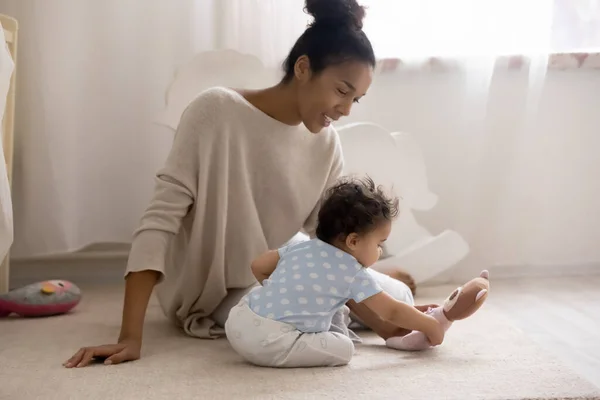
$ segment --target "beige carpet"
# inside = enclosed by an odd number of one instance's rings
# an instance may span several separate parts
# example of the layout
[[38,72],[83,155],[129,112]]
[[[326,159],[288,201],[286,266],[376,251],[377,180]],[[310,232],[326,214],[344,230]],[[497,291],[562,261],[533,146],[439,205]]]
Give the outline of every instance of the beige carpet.
[[178,399],[338,399],[344,397],[355,399],[476,399],[480,400],[501,399],[600,398],[598,390],[541,349],[524,334],[513,326],[490,303],[470,319],[456,324],[448,334],[443,346],[431,352],[411,354],[394,351],[381,347],[382,341],[368,335],[365,344],[359,346],[350,366],[333,369],[278,370],[257,368],[244,364],[229,347],[226,340],[206,341],[185,337],[169,326],[155,302],[151,307],[147,321],[146,336],[143,358],[137,362],[108,367],[97,365],[82,369],[65,369],[61,365],[79,346],[113,341],[116,337],[120,320],[121,291],[114,289],[86,290],[84,300],[73,314],[54,318],[21,320],[16,318],[0,320],[0,399],[22,400],[37,399],[143,399],[148,400],[173,398]]

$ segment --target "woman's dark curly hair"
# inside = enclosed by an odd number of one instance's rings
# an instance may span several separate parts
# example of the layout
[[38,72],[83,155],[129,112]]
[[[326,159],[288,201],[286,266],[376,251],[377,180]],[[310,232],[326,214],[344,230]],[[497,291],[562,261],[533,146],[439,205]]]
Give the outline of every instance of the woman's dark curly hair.
[[294,77],[294,68],[298,58],[304,55],[309,58],[311,71],[316,75],[320,73],[328,67],[341,64],[348,61],[359,61],[374,67],[376,63],[375,55],[370,41],[362,29],[365,15],[365,8],[359,5],[356,0],[305,0],[305,11],[314,17],[314,20],[297,40],[287,57],[283,65],[285,74],[283,79],[283,83],[289,83]]
[[364,234],[373,230],[385,221],[391,221],[396,218],[399,212],[399,200],[395,197],[388,197],[380,186],[376,186],[373,180],[369,177],[361,179],[347,177],[342,179],[326,192],[318,215],[318,224],[316,232],[317,238],[330,244],[339,239],[344,240],[350,233]]

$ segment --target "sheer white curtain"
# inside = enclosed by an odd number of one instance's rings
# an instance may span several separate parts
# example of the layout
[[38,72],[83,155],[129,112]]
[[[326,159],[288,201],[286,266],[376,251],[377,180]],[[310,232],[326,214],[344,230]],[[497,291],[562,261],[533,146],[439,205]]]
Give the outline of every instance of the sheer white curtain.
[[[423,147],[433,188],[440,196],[440,204],[429,217],[429,223],[441,229],[450,225],[464,235],[472,249],[469,265],[471,272],[489,265],[531,266],[600,265],[600,251],[595,244],[600,233],[597,221],[588,218],[600,212],[594,197],[600,194],[599,176],[600,161],[593,161],[595,149],[600,143],[597,126],[600,120],[594,113],[594,91],[600,88],[598,72],[574,71],[552,74],[548,69],[551,56],[557,53],[600,52],[600,0],[505,0],[501,1],[461,0],[444,1],[438,0],[363,0],[369,7],[365,28],[380,58],[398,58],[397,69],[382,76],[376,94],[378,101],[386,103],[387,111],[378,111],[384,106],[365,106],[369,110],[360,110],[357,118],[377,118],[393,129],[408,130],[416,134]],[[523,67],[519,72],[499,68],[500,56],[523,55]]]
[[[198,51],[229,48],[258,56],[267,66],[278,66],[308,21],[301,0],[62,0],[42,1],[0,0],[0,12],[14,16],[21,22],[21,38],[14,197],[15,229],[13,256],[22,257],[75,250],[96,242],[128,242],[153,189],[153,172],[161,165],[173,139],[169,132],[151,123],[154,117],[163,108],[165,91],[176,69]],[[529,184],[550,171],[550,158],[541,155],[532,160],[530,156],[539,146],[540,137],[530,133],[539,128],[538,107],[543,94],[549,51],[579,44],[584,47],[594,45],[594,20],[586,20],[598,1],[564,1],[362,0],[369,7],[365,27],[380,58],[400,58],[409,68],[423,65],[430,56],[452,58],[459,71],[450,77],[415,75],[408,77],[399,71],[377,76],[378,87],[354,113],[354,119],[379,121],[394,129],[408,129],[419,135],[426,155],[433,189],[441,195],[440,213],[434,215],[466,235],[472,245],[502,249],[508,245],[502,241],[520,226],[538,236],[525,247],[534,248],[549,235],[538,231],[553,210],[528,203],[526,212],[519,208],[527,196],[537,199],[554,195],[549,181],[542,180],[539,187]],[[506,112],[516,124],[506,131],[494,125],[504,115],[499,110],[490,118],[497,55],[517,52],[529,55],[532,61],[525,80],[518,89],[524,96],[521,109],[510,103]],[[410,107],[426,98],[429,89],[436,93],[440,85],[454,88],[412,112]],[[434,125],[450,109],[458,112],[451,135],[447,126]],[[562,30],[570,18],[578,21],[579,30]],[[477,233],[483,230],[493,231],[482,240]],[[441,111],[437,114],[428,111],[434,102]],[[532,252],[523,250],[523,260],[531,260]],[[556,12],[561,5],[567,5],[568,12]],[[409,90],[393,94],[396,87]],[[565,138],[556,135],[554,144]],[[557,14],[564,22],[557,26]],[[402,103],[409,112],[397,108]]]
[[129,242],[153,187],[153,174],[163,161],[172,139],[170,132],[153,124],[153,119],[164,105],[165,92],[177,68],[199,51],[232,48],[259,56],[267,63],[278,64],[289,46],[306,25],[307,17],[302,11],[303,1],[157,0],[62,0],[42,1],[0,0],[0,12],[13,16],[20,21],[20,38],[17,113],[17,128],[14,184],[15,238],[12,257],[25,257],[72,251],[97,242]]

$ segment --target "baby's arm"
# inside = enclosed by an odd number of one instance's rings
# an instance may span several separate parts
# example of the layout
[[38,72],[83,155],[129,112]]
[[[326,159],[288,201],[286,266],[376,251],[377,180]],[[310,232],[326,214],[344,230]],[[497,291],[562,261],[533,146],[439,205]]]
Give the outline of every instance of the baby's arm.
[[400,327],[423,332],[428,338],[432,345],[436,345],[441,344],[444,336],[444,331],[442,327],[436,319],[430,316],[425,314],[414,307],[405,303],[396,300],[385,292],[381,292],[377,294],[365,299],[362,303],[384,320]]
[[252,262],[251,267],[253,273],[258,282],[262,284],[265,279],[268,279],[275,269],[280,259],[279,252],[276,250],[272,250],[264,253],[258,257]]

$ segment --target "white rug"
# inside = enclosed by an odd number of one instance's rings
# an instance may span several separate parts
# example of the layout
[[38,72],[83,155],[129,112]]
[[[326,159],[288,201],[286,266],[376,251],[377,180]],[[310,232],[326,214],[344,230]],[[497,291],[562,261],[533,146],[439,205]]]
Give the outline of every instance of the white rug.
[[152,304],[148,315],[143,358],[136,362],[107,367],[98,365],[82,369],[65,369],[61,365],[79,346],[112,342],[118,334],[122,294],[119,289],[86,290],[85,299],[71,315],[42,319],[21,320],[16,318],[0,320],[0,399],[28,400],[33,399],[146,399],[306,399],[458,399],[529,399],[600,398],[598,390],[541,349],[489,304],[469,320],[458,323],[450,330],[442,347],[430,352],[404,353],[387,349],[382,346],[383,341],[368,334],[365,345],[358,345],[355,357],[349,366],[331,369],[278,370],[257,368],[244,364],[230,348],[226,340],[207,341],[185,337],[167,323],[156,303]]

